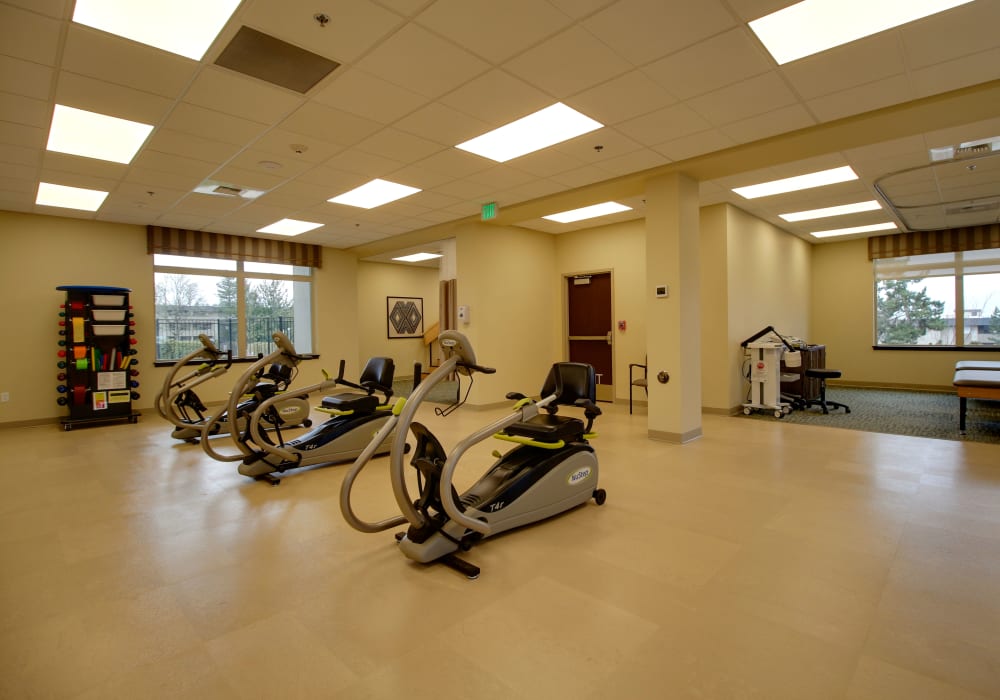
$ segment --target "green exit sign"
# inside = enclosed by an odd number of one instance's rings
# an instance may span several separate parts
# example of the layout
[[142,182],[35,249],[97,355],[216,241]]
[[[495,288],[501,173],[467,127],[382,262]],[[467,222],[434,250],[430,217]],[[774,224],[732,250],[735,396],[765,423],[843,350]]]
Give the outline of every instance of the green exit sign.
[[481,221],[488,221],[496,218],[498,214],[498,208],[495,202],[482,204],[481,211]]

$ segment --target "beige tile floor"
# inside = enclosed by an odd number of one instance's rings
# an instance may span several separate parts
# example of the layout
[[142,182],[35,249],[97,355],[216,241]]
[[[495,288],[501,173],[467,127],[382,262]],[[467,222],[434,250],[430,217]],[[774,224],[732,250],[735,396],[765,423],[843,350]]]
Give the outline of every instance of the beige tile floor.
[[[1000,446],[920,439],[706,415],[703,438],[683,447],[648,441],[644,415],[629,416],[626,407],[606,405],[596,442],[608,500],[479,544],[467,557],[484,568],[479,580],[470,582],[446,567],[415,565],[397,552],[390,533],[369,536],[351,530],[340,517],[338,496],[344,465],[293,473],[277,488],[245,479],[193,446],[172,441],[159,417],[64,432],[54,425],[0,430],[6,476],[0,501],[0,698],[619,698],[852,700],[1000,698]],[[393,505],[383,458],[359,480],[357,508],[368,520],[388,516]],[[447,446],[496,414],[465,409],[445,419],[422,415]],[[461,478],[471,481],[483,470],[496,443],[468,456]]]

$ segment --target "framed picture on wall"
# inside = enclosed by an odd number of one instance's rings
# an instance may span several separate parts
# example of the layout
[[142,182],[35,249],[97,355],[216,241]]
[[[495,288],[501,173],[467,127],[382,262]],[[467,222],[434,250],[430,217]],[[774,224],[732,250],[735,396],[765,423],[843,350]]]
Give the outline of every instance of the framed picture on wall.
[[387,301],[387,326],[389,339],[423,337],[423,298],[388,296]]

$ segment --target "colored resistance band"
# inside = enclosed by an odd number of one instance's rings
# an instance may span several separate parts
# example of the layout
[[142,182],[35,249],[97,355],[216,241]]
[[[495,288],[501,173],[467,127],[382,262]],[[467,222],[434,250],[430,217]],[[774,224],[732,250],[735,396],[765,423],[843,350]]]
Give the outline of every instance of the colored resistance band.
[[69,304],[69,308],[72,310],[84,310],[84,303],[81,301],[71,301]]
[[80,371],[85,371],[89,368],[89,364],[88,359],[84,358],[82,359],[77,359],[75,363],[75,368]]
[[86,358],[87,349],[85,345],[74,345],[73,348],[73,359],[78,360]]
[[72,324],[73,338],[76,340],[82,340],[84,337],[84,319],[81,317],[72,317],[71,320]]
[[74,405],[83,405],[86,399],[87,387],[82,385],[78,385],[73,387],[73,399]]

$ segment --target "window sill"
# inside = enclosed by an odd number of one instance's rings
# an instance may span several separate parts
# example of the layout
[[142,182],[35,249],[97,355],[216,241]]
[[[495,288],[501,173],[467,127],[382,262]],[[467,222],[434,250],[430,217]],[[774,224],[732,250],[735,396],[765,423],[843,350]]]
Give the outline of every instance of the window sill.
[[1000,352],[1000,345],[993,345],[989,346],[981,345],[971,345],[967,346],[949,345],[920,346],[912,345],[873,345],[872,349],[878,351],[896,350],[903,351],[925,351],[972,352]]

